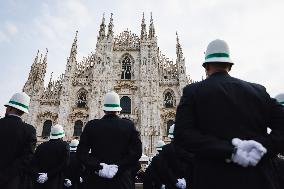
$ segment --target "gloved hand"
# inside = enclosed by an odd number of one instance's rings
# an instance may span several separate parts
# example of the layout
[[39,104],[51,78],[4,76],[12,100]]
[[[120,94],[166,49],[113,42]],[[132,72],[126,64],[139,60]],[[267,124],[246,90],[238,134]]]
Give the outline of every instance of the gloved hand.
[[47,173],[39,173],[38,172],[39,176],[37,180],[38,183],[42,184],[46,182],[48,180]]
[[116,165],[109,165],[109,176],[110,174],[113,178],[115,176],[118,170],[118,166]]
[[84,178],[80,177],[80,183],[83,183],[83,179]]
[[185,189],[186,187],[186,182],[184,178],[180,179],[177,179],[176,187],[180,188],[181,189]]
[[72,182],[68,179],[64,179],[64,186],[67,187],[71,187],[72,186]]
[[250,158],[249,160],[248,154],[247,152],[239,148],[238,148],[236,152],[233,155],[232,153],[232,157],[231,159],[233,162],[238,164],[244,167],[248,167],[248,166],[250,162]]
[[103,169],[99,170],[98,174],[99,176],[104,178],[108,178],[110,179],[114,177],[118,170],[118,166],[116,165],[109,165],[104,163],[100,163],[101,166],[103,166]]
[[256,166],[259,161],[260,161],[262,157],[267,151],[261,144],[253,140],[241,140],[237,138],[232,139],[232,143],[237,149],[236,153],[232,155],[232,161],[244,167],[251,166]]
[[259,153],[263,156],[267,151],[266,148],[262,146],[263,145],[253,140],[242,140],[238,138],[234,138],[233,140],[232,138],[232,143],[235,147],[240,148],[245,151],[249,152],[253,149],[256,149],[261,152]]
[[165,189],[165,185],[163,184],[162,183],[161,189]]

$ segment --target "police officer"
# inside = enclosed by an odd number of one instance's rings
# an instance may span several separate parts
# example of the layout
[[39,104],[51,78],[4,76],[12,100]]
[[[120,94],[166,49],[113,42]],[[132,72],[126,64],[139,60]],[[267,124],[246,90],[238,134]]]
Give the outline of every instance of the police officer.
[[71,184],[70,182],[64,181],[64,171],[68,165],[69,155],[69,146],[67,142],[63,141],[63,138],[65,135],[62,125],[57,124],[51,128],[50,140],[39,145],[36,150],[32,163],[34,171],[35,179],[34,178],[35,184],[35,189],[62,189],[64,184]]
[[142,176],[143,184],[143,188],[146,189],[160,189],[165,187],[165,180],[166,180],[164,176],[165,175],[162,170],[163,166],[163,161],[161,160],[161,156],[159,156],[159,155],[162,150],[162,148],[165,144],[165,142],[161,140],[159,140],[156,145],[157,154],[151,159],[151,162],[147,168],[145,172]]
[[[120,99],[118,94],[112,91],[106,94],[103,108],[105,115],[100,119],[91,120],[87,123],[81,136],[77,151],[78,156],[87,169],[90,174],[84,184],[87,189],[106,189],[111,188],[122,189],[133,188],[132,170],[141,156],[142,152],[142,147],[138,132],[135,127],[132,121],[119,118],[118,113],[122,110],[120,106]],[[91,148],[91,154],[88,153]]]
[[34,151],[37,139],[36,138],[36,131],[33,126],[27,124],[22,121],[21,117],[24,113],[28,113],[30,98],[26,93],[23,92],[14,94],[10,100],[6,105],[6,113],[4,118],[0,119],[0,131],[1,135],[0,140],[1,147],[0,164],[0,189],[19,189],[25,188],[24,182],[26,182],[25,178],[26,178],[27,167],[31,161]]
[[[207,188],[230,189],[248,188],[269,189],[278,187],[274,176],[275,174],[270,160],[284,148],[284,109],[277,101],[269,96],[264,87],[258,84],[251,83],[232,77],[228,73],[232,67],[233,63],[230,57],[229,48],[225,41],[221,40],[214,40],[208,45],[203,65],[207,75],[207,79],[189,85],[184,88],[182,97],[179,105],[177,109],[175,127],[175,144],[182,147],[189,152],[195,153],[195,163],[194,180],[193,187],[201,189]],[[267,135],[267,127],[272,129],[271,133]]]
[[163,161],[163,165],[161,168],[161,173],[164,176],[165,180],[164,182],[166,189],[176,189],[178,188],[183,189],[187,188],[187,183],[190,178],[192,174],[193,164],[192,166],[193,160],[193,156],[194,155],[190,154],[180,147],[173,144],[174,138],[174,134],[173,136],[175,125],[174,123],[170,128],[169,131],[168,138],[170,138],[172,142],[163,146],[161,151],[159,154],[161,161]]
[[73,139],[70,144],[70,159],[69,164],[65,172],[65,179],[64,184],[65,188],[74,189],[79,189],[81,185],[80,185],[83,181],[82,175],[83,173],[83,166],[79,161],[77,158],[76,152],[79,142],[77,139]]

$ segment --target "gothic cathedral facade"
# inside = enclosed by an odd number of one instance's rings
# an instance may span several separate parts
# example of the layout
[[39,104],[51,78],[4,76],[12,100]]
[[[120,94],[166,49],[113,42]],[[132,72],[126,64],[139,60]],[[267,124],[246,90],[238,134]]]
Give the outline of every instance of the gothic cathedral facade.
[[192,82],[186,75],[185,60],[183,56],[182,49],[177,35],[176,54],[176,61],[171,61],[161,53],[157,44],[157,38],[152,17],[151,18],[148,33],[143,15],[141,26],[141,34],[139,36],[127,30],[114,37],[112,14],[107,28],[105,24],[105,18],[103,17],[99,32],[97,39],[96,50],[87,57],[80,61],[77,61],[77,32],[68,58],[65,72],[55,81],[50,80],[45,88],[44,81],[47,64],[47,51],[44,57],[37,55],[33,63],[27,80],[23,88],[26,93],[31,96],[30,114],[25,117],[25,121],[35,126],[37,131],[37,135],[40,142],[48,139],[51,126],[58,123],[63,125],[65,129],[67,140],[75,138],[79,138],[84,126],[89,120],[101,118],[104,114],[102,110],[104,95],[109,91],[114,90],[120,95],[122,110],[120,117],[126,118],[132,120],[141,134],[141,138],[143,145],[143,153],[150,155],[155,153],[155,145],[157,141],[166,138],[169,127],[174,123],[176,108],[181,96],[182,90],[184,86]]

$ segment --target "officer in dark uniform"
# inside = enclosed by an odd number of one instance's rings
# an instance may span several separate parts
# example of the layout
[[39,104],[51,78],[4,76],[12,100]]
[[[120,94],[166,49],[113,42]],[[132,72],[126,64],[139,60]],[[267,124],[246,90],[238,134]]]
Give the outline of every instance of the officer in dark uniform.
[[[223,40],[214,40],[208,46],[206,53],[205,62],[203,65],[206,71],[207,79],[200,82],[191,84],[185,87],[183,91],[183,95],[177,110],[175,128],[175,144],[182,147],[189,152],[195,153],[195,167],[193,175],[194,177],[193,187],[200,189],[216,188],[221,189],[249,189],[253,188],[264,189],[272,189],[279,188],[273,167],[272,160],[284,147],[284,108],[274,99],[272,99],[263,86],[257,84],[251,83],[232,77],[228,74],[233,64],[230,58],[228,46]],[[267,127],[271,128],[272,132],[267,135]]]
[[[82,188],[81,185],[81,184],[83,181],[83,171],[84,169],[82,164],[78,159],[76,153],[77,147],[79,143],[80,142],[76,139],[73,139],[70,144],[70,159],[69,164],[66,170],[65,171],[65,182],[64,184],[65,188],[73,189],[77,189]],[[68,179],[71,183],[71,186],[68,185],[66,180]]]
[[[132,121],[122,119],[118,117],[117,113],[121,111],[120,103],[120,99],[117,93],[113,92],[106,93],[103,110],[106,114],[99,120],[92,120],[87,123],[80,138],[80,142],[77,149],[77,153],[78,157],[86,167],[87,170],[90,174],[88,178],[84,181],[84,187],[88,189],[96,188],[97,189],[124,189],[133,188],[132,170],[141,156],[142,152],[142,147],[138,132],[135,127]],[[88,153],[91,148],[91,154]]]
[[0,140],[1,145],[0,166],[0,189],[22,189],[26,187],[27,179],[28,175],[26,175],[28,167],[33,155],[36,144],[36,131],[33,126],[27,124],[22,121],[21,117],[24,113],[28,113],[30,98],[25,92],[14,94],[11,99],[6,105],[6,114],[4,118],[0,119],[0,131],[1,135]]
[[156,146],[157,154],[152,158],[150,163],[148,167],[146,168],[145,173],[142,174],[143,185],[143,189],[160,189],[164,187],[165,181],[166,181],[164,172],[162,170],[164,165],[164,161],[163,161],[161,156],[159,155],[162,150],[162,148],[165,144],[164,141],[161,140],[157,142]]
[[68,164],[69,158],[69,146],[67,142],[63,141],[65,134],[62,126],[57,124],[51,128],[50,140],[39,145],[36,150],[32,163],[33,168],[35,185],[34,184],[35,189],[62,189],[64,184],[69,184],[64,182],[64,172]]

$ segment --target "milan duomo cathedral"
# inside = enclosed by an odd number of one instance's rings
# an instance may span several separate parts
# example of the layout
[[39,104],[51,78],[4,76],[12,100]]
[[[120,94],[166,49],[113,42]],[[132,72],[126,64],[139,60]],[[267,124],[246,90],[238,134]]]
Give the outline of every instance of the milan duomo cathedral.
[[150,24],[147,32],[144,16],[143,14],[140,37],[128,30],[122,32],[118,35],[114,35],[113,28],[114,27],[112,14],[107,29],[104,16],[98,34],[96,46],[96,50],[82,60],[77,60],[77,32],[73,43],[71,49],[70,55],[67,59],[66,70],[55,82],[51,79],[45,88],[44,81],[47,65],[47,53],[42,57],[37,54],[32,65],[28,78],[22,90],[31,96],[30,114],[24,118],[26,122],[35,126],[37,131],[38,141],[42,142],[48,139],[51,126],[57,123],[62,124],[65,128],[67,140],[79,137],[85,125],[89,120],[101,118],[104,114],[102,108],[104,100],[104,95],[109,91],[114,90],[120,95],[122,111],[119,116],[132,120],[141,134],[141,139],[143,143],[143,153],[150,155],[155,153],[155,145],[157,141],[162,139],[166,140],[167,133],[170,126],[174,123],[176,108],[181,96],[183,87],[193,81],[186,76],[185,61],[178,36],[177,35],[176,54],[176,61],[171,61],[162,54],[158,46],[153,20],[151,14]]

